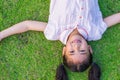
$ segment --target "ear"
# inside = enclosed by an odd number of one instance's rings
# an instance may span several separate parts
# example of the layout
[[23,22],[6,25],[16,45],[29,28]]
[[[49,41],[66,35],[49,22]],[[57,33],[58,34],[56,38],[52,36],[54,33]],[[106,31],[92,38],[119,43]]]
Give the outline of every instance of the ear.
[[93,51],[91,46],[89,45],[88,44],[88,48],[91,54],[93,54]]
[[63,47],[62,56],[64,56],[66,51],[66,47]]

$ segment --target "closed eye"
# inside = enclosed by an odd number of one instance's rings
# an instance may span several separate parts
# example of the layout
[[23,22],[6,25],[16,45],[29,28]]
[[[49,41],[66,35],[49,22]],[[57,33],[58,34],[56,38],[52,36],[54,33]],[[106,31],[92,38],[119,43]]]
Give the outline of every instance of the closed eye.
[[74,53],[74,51],[70,51],[70,53]]
[[80,50],[80,54],[85,54],[86,52],[86,50]]
[[85,52],[85,50],[80,50],[80,52]]
[[74,55],[74,51],[69,51],[70,56],[71,55]]

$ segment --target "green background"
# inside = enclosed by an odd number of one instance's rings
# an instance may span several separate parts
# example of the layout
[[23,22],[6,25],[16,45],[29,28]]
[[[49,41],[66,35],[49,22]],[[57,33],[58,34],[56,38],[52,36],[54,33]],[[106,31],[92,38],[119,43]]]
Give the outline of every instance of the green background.
[[[63,45],[58,41],[49,41],[45,38],[43,33],[42,32],[28,31],[28,32],[20,34],[14,35],[5,39],[0,42],[0,80],[54,80],[55,78],[55,74],[58,64],[62,62],[61,56],[62,50]],[[104,34],[102,39],[98,41],[90,42],[89,43],[92,47],[94,52],[93,57],[94,57],[94,61],[98,63],[100,65],[102,72],[101,80],[120,80],[120,24],[118,24],[107,30]],[[49,5],[50,1],[48,0],[1,0],[0,3],[0,31],[1,31],[19,22],[26,20],[34,20],[47,22],[49,13]],[[115,13],[120,12],[120,0],[99,0],[99,2],[100,8],[103,14],[103,17],[106,17]],[[68,76],[69,76],[69,80],[87,80],[88,70],[82,73],[74,73],[67,70]]]

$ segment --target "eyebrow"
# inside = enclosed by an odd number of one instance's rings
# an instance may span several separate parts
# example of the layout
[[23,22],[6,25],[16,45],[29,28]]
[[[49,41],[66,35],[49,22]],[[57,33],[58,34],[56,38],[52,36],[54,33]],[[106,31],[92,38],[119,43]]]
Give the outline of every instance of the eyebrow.
[[83,53],[79,53],[83,55],[88,54],[85,52],[81,52]]

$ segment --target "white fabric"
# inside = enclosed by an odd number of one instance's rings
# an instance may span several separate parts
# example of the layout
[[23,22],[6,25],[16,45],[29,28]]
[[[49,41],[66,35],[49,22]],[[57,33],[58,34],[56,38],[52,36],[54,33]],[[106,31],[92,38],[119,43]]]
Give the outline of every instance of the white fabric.
[[99,10],[98,0],[51,0],[50,7],[50,13],[49,17],[48,24],[44,32],[45,35],[48,40],[59,40],[64,44],[66,44],[67,39],[70,33],[71,33],[76,27],[81,35],[82,33],[82,35],[85,39],[89,41],[93,40],[97,40],[101,39],[102,35],[106,29],[107,27],[107,26],[103,21],[102,15],[100,9]]

